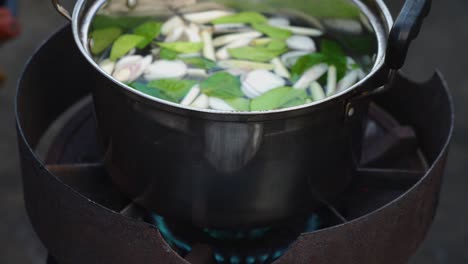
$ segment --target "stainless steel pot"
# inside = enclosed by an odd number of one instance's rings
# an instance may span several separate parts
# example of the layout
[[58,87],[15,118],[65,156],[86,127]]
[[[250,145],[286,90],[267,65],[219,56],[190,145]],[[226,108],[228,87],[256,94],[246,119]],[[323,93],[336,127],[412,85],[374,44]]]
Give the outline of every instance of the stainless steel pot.
[[[290,14],[308,19],[313,15],[315,23],[343,44],[360,60],[365,61],[372,54],[373,60],[368,75],[354,86],[322,101],[292,108],[264,112],[230,113],[186,107],[148,96],[132,89],[116,81],[99,67],[90,55],[88,33],[92,19],[97,11],[122,15],[161,15],[169,12],[168,6],[196,10],[207,4],[192,0],[130,0],[94,1],[78,0],[71,16],[56,0],[52,0],[57,10],[71,21],[75,40],[82,53],[96,70],[97,83],[91,83],[99,132],[106,150],[105,164],[115,184],[137,203],[175,221],[188,222],[202,227],[223,228],[270,225],[309,213],[323,202],[339,195],[348,185],[359,158],[361,129],[370,95],[390,82],[394,73],[403,65],[409,44],[418,34],[422,21],[430,9],[430,0],[408,0],[395,24],[382,0],[337,0],[285,1],[270,0],[256,1],[243,0],[233,1],[226,0],[212,1],[241,9]],[[341,24],[358,26],[362,29],[358,33],[346,26],[336,27]]]

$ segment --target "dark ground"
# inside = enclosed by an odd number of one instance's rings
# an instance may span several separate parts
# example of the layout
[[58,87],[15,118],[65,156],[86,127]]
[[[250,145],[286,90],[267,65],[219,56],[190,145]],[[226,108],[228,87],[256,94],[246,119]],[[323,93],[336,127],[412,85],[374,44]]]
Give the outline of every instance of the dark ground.
[[[457,116],[456,132],[452,144],[451,153],[439,211],[432,229],[427,240],[413,259],[412,264],[423,264],[468,263],[468,194],[467,190],[468,178],[464,173],[468,171],[468,164],[465,159],[468,152],[468,141],[466,137],[468,130],[468,119],[463,115],[468,109],[468,58],[467,54],[468,28],[468,0],[434,0],[433,12],[425,24],[423,32],[411,50],[405,71],[417,80],[427,79],[437,67],[444,73],[455,99]],[[7,72],[9,79],[0,89],[0,212],[4,212],[0,217],[0,263],[33,264],[44,263],[44,252],[29,224],[23,205],[21,183],[18,165],[13,109],[16,82],[27,59],[44,39],[60,25],[64,23],[64,19],[55,13],[49,0],[21,0],[20,5],[23,34],[18,38],[0,47],[0,66]],[[397,10],[401,6],[402,0],[388,1],[392,10]]]

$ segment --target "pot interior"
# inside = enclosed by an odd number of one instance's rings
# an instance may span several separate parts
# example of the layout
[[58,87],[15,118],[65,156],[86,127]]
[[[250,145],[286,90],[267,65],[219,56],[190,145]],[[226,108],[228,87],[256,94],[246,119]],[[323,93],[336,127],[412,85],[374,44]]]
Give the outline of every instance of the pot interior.
[[[322,30],[326,36],[340,44],[348,55],[364,70],[362,78],[359,82],[344,90],[317,102],[313,102],[293,108],[302,108],[324,102],[340,96],[361,85],[382,67],[386,45],[387,33],[391,20],[384,4],[379,1],[368,1],[364,3],[359,0],[313,0],[309,1],[295,0],[290,1],[276,0],[263,0],[259,1],[243,0],[173,0],[169,1],[159,0],[100,0],[90,1],[82,0],[77,2],[73,16],[73,25],[74,33],[80,49],[90,62],[100,71],[121,86],[133,93],[147,97],[124,84],[117,81],[111,76],[100,68],[96,62],[99,58],[92,55],[90,48],[90,33],[93,28],[92,24],[95,18],[99,16],[115,17],[142,18],[148,17],[166,20],[175,14],[183,14],[218,9],[241,11],[255,11],[266,15],[287,17],[301,25]],[[175,106],[185,108],[177,104],[174,104],[152,97],[148,97],[156,101]]]

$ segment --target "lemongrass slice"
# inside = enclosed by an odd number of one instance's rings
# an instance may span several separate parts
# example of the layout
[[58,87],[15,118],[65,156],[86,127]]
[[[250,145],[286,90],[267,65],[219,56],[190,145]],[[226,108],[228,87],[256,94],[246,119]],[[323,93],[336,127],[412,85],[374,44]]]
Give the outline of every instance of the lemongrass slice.
[[326,98],[323,87],[317,82],[313,82],[310,87],[309,89],[312,97],[313,101],[319,101],[324,99],[325,98]]
[[208,96],[204,94],[200,94],[194,101],[190,106],[197,108],[205,109],[209,108],[209,100]]
[[343,91],[349,88],[355,84],[358,80],[359,76],[359,70],[352,70],[343,77],[344,78],[340,80],[337,85],[337,90],[338,92]]
[[115,68],[116,63],[109,59],[107,59],[100,62],[99,66],[107,73],[111,75],[112,75],[113,72]]
[[209,100],[209,107],[215,110],[226,111],[235,111],[235,109],[228,104],[228,103],[221,99],[220,98],[210,97]]
[[328,70],[327,83],[327,91],[326,95],[329,96],[335,93],[336,92],[337,84],[337,68],[333,65],[331,66],[330,66]]
[[203,49],[203,56],[206,58],[211,60],[216,61],[215,49],[214,48],[213,43],[212,34],[211,30],[207,29],[203,29],[201,32],[201,35],[204,46]]
[[182,100],[180,104],[183,105],[187,105],[187,106],[192,104],[198,96],[200,93],[200,88],[198,84],[196,85],[190,89],[190,90]]
[[294,84],[294,88],[299,89],[305,89],[310,86],[311,83],[317,80],[328,71],[328,65],[324,63],[322,63],[314,66],[305,72],[298,81]]
[[279,28],[285,29],[290,31],[294,34],[301,35],[305,35],[313,37],[319,37],[323,35],[323,33],[321,30],[310,28],[301,27],[293,26],[279,26]]
[[262,33],[255,31],[250,31],[250,32],[231,34],[229,34],[218,37],[213,40],[213,43],[214,47],[219,47],[240,39],[253,39],[262,36]]
[[229,11],[223,10],[212,10],[208,11],[204,11],[195,13],[185,14],[184,13],[184,18],[192,22],[199,24],[205,24],[219,18],[233,14],[234,13]]
[[262,63],[249,61],[237,60],[224,60],[218,62],[218,66],[224,69],[241,69],[247,71],[249,71],[261,69],[266,70],[272,70],[276,67],[272,64]]
[[163,24],[161,28],[161,32],[163,35],[167,35],[173,31],[177,28],[181,28],[185,26],[185,24],[181,17],[177,16],[174,16],[168,20]]
[[276,74],[282,77],[287,78],[289,79],[291,76],[288,70],[284,65],[280,59],[278,58],[274,58],[271,62],[274,66],[275,67],[274,70],[275,74]]
[[181,78],[186,75],[188,68],[184,62],[180,61],[160,60],[156,61],[147,68],[144,75],[145,79],[150,80],[164,79],[171,78],[178,79],[176,78]]

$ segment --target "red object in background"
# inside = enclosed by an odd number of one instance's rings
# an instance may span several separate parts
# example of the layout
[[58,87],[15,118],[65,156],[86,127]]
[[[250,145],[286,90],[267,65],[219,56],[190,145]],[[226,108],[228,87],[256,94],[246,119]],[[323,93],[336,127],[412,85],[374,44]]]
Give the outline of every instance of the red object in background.
[[3,7],[0,7],[0,41],[4,41],[17,35],[20,33],[20,27],[12,13],[7,9]]

